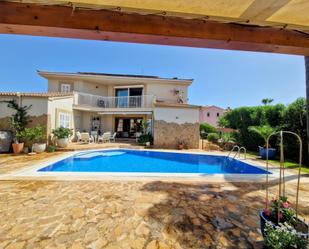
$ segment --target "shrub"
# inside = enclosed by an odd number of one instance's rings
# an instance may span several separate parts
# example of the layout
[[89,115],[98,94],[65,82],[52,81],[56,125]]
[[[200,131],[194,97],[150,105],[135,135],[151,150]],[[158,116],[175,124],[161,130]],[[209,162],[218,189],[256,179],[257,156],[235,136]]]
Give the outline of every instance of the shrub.
[[47,152],[52,153],[50,152],[55,152],[56,150],[56,146],[53,146],[51,145],[47,147]]
[[210,142],[214,143],[218,142],[219,136],[217,133],[209,133],[207,137],[207,140]]
[[235,142],[235,133],[223,133],[221,137],[223,143],[231,143]]
[[210,133],[216,133],[217,131],[217,129],[211,125],[207,123],[204,123],[200,124],[200,135],[203,139],[207,139],[207,135]]
[[73,133],[71,129],[62,127],[60,127],[58,128],[53,130],[52,132],[56,138],[57,137],[58,139],[69,138],[71,136],[72,136]]
[[17,144],[21,138],[22,139],[24,134],[22,133],[29,122],[31,122],[30,117],[27,112],[31,107],[31,105],[29,106],[19,106],[19,104],[14,100],[11,100],[7,101],[2,101],[0,102],[7,103],[7,107],[12,109],[16,112],[12,115],[11,120],[11,125],[13,129],[15,136]]
[[142,134],[138,139],[138,143],[141,144],[147,144],[145,143],[150,142],[152,145],[153,141],[153,138],[151,134]]
[[204,123],[200,124],[200,131],[204,131],[206,133],[216,133],[217,131],[217,129],[213,126],[207,123]]
[[[307,137],[306,130],[306,98],[298,98],[297,100],[287,106],[281,104],[251,107],[242,107],[233,109],[220,118],[219,125],[223,127],[233,128],[238,130],[238,134],[235,134],[235,139],[237,143],[245,147],[249,150],[257,150],[259,145],[263,144],[264,139],[257,133],[249,129],[250,126],[263,126],[267,125],[276,130],[285,130],[294,132],[301,136],[303,143],[303,157],[305,162],[308,162],[307,153],[307,143],[306,141]],[[297,160],[298,159],[299,145],[293,136],[285,136],[284,140],[285,152],[286,158]],[[269,142],[273,147],[276,146],[276,137]]]
[[44,127],[40,125],[37,126],[32,128],[25,128],[24,131],[21,132],[22,136],[28,141],[33,143],[34,142],[39,142],[43,140],[44,136]]

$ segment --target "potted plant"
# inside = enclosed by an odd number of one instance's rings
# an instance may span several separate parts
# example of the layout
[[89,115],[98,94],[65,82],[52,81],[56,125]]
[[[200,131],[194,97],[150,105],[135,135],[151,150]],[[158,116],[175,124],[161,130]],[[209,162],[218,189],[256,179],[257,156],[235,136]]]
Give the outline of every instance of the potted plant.
[[14,134],[14,142],[12,143],[13,151],[16,155],[17,154],[22,152],[24,147],[24,143],[22,142],[21,141],[23,137],[23,132],[28,123],[31,122],[30,117],[27,112],[31,107],[31,105],[29,106],[21,106],[14,100],[11,100],[7,101],[2,101],[3,103],[7,103],[8,108],[12,108],[15,112],[11,117],[11,124]]
[[[302,151],[302,141],[299,135],[293,132],[287,131],[280,131],[272,134],[267,138],[266,143],[268,144],[269,139],[271,136],[280,135],[280,161],[278,189],[279,189],[278,197],[274,198],[269,202],[269,178],[267,173],[266,176],[266,183],[265,187],[266,193],[265,209],[259,212],[261,231],[267,248],[280,249],[300,248],[303,249],[307,248],[309,235],[308,231],[309,225],[298,217],[298,207],[299,195],[302,158],[301,159]],[[283,150],[283,134],[295,135],[297,137],[299,144],[299,162],[298,177],[296,193],[295,209],[294,209],[286,196],[285,183],[285,172]],[[268,172],[269,165],[267,157],[266,166],[266,171]]]
[[267,248],[308,248],[306,247],[308,240],[308,225],[303,221],[296,217],[296,213],[289,201],[287,197],[281,196],[279,199],[275,198],[270,201],[268,207],[259,213],[260,217],[260,221],[261,231],[264,238]]
[[185,141],[181,140],[179,141],[178,141],[177,145],[177,149],[180,150],[182,150],[186,148],[186,144]]
[[71,129],[62,127],[60,127],[58,128],[53,130],[52,132],[55,137],[56,137],[56,143],[58,147],[64,148],[68,146],[69,142],[69,137],[72,136],[73,133]]
[[45,151],[46,149],[46,144],[47,143],[43,142],[45,136],[44,135],[44,127],[40,125],[37,126],[32,128],[24,128],[26,129],[22,132],[25,139],[31,143],[32,143],[31,150],[33,152],[35,152],[40,153]]
[[149,133],[147,134],[143,134],[138,137],[138,143],[142,145],[151,146],[149,145],[153,143],[153,138],[151,134]]
[[268,125],[264,125],[262,126],[253,126],[249,127],[249,131],[251,131],[261,136],[265,142],[263,147],[261,146],[259,146],[259,154],[261,157],[261,158],[265,160],[266,158],[267,152],[268,150],[268,157],[269,159],[273,159],[276,155],[277,150],[274,148],[266,148],[266,142],[268,137],[276,131],[277,130]]

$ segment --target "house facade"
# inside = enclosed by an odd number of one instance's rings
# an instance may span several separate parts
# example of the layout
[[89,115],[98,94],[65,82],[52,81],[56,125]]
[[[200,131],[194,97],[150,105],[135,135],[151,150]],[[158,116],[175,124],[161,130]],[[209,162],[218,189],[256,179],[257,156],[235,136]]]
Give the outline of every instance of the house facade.
[[[189,148],[197,148],[199,137],[199,106],[188,105],[188,89],[193,80],[189,79],[167,78],[161,78],[153,76],[88,73],[66,73],[39,71],[37,73],[48,81],[48,93],[0,93],[0,100],[16,99],[22,105],[33,104],[29,111],[32,121],[31,125],[39,123],[45,126],[48,137],[52,130],[61,126],[70,128],[74,131],[88,132],[95,131],[102,133],[109,131],[116,132],[118,138],[134,139],[142,130],[142,120],[146,120],[149,125],[147,130],[154,135],[154,146],[164,148],[175,148],[180,141],[186,143]],[[10,114],[10,112],[4,103],[0,103],[0,129],[8,128],[6,120]]]
[[214,105],[210,106],[203,106],[200,108],[199,117],[199,122],[202,123],[207,123],[215,127],[217,127],[220,125],[218,124],[220,117],[222,117],[223,116],[225,112],[227,112],[229,108],[227,109],[222,108]]

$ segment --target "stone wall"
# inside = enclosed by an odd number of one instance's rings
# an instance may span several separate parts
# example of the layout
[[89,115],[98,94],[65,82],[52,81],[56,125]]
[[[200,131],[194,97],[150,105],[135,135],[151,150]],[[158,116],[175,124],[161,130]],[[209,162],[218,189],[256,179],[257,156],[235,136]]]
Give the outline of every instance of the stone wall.
[[188,149],[195,149],[199,148],[199,141],[200,137],[199,132],[199,123],[186,123],[182,124],[172,123],[168,123],[162,120],[154,120],[154,147],[159,148],[168,148],[173,149],[177,148],[177,144],[182,141],[186,144]]
[[[50,134],[51,130],[50,117],[50,115],[44,114],[43,115],[37,116],[31,116],[30,119],[33,122],[31,122],[26,126],[29,127],[34,127],[38,125],[41,125],[45,127],[45,134],[47,138]],[[12,130],[10,119],[10,117],[3,117],[5,118],[0,118],[0,130]]]

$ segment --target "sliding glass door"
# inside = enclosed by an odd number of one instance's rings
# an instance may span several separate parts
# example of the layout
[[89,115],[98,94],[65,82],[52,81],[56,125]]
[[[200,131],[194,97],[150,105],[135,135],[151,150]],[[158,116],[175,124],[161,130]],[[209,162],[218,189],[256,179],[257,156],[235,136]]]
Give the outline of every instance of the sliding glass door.
[[122,88],[116,89],[115,94],[117,98],[116,99],[116,107],[121,108],[125,108],[129,107],[130,108],[134,108],[141,107],[142,105],[142,100],[143,88],[138,88],[134,87],[136,88]]
[[129,89],[127,88],[123,88],[125,89],[116,89],[116,107],[121,108],[126,108],[128,107],[129,97],[128,99],[129,95]]

